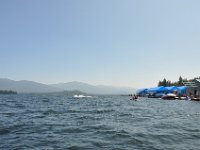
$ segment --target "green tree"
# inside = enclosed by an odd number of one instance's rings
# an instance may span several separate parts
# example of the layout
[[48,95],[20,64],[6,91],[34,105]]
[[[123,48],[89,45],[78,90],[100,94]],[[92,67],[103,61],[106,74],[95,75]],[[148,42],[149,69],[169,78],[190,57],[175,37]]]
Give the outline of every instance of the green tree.
[[169,79],[166,83],[166,86],[171,86],[172,84],[170,80]]
[[183,82],[182,84],[183,80],[181,76],[179,77],[178,86],[182,86]]
[[167,80],[164,78],[162,82],[162,86],[167,86]]
[[158,86],[162,86],[162,81],[159,81],[158,84]]

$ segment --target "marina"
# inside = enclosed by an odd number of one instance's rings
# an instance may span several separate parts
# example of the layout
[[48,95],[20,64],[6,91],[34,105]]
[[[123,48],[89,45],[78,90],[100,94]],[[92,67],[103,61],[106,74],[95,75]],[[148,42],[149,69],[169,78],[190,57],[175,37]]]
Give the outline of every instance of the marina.
[[196,79],[193,81],[188,82],[190,81],[184,82],[183,80],[183,86],[161,86],[150,88],[138,89],[136,93],[136,95],[140,97],[157,98],[161,98],[165,100],[191,100],[200,101],[200,79]]

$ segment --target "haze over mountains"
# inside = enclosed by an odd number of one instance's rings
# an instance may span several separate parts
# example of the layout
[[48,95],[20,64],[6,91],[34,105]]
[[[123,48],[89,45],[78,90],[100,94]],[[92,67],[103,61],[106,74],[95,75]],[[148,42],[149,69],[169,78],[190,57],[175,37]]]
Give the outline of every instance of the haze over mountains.
[[53,84],[49,84],[49,85],[36,82],[32,81],[23,80],[19,81],[15,81],[13,80],[0,78],[0,90],[11,90],[16,91],[19,93],[48,93],[53,92],[70,91],[77,90],[90,94],[129,94],[134,93],[135,89],[134,88],[122,87],[116,87],[110,86],[98,85],[96,86],[85,83],[75,81],[73,82],[63,83]]
[[20,93],[40,93],[53,92],[60,91],[60,89],[43,84],[31,81],[22,80],[20,81],[16,81],[8,79],[0,79],[0,90],[11,90],[16,91]]

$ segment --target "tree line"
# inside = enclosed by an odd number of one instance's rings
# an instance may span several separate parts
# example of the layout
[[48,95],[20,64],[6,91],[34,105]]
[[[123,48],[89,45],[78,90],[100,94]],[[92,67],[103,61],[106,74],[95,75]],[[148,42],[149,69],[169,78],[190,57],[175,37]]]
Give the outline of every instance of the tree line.
[[16,91],[8,90],[0,90],[0,94],[17,94],[17,92]]
[[164,87],[169,86],[183,86],[183,82],[187,82],[190,81],[191,82],[195,80],[196,79],[200,79],[200,77],[195,77],[194,79],[190,79],[188,80],[187,78],[183,78],[180,76],[178,81],[173,82],[169,80],[165,80],[167,79],[165,78],[161,81],[158,82],[158,86],[166,86]]

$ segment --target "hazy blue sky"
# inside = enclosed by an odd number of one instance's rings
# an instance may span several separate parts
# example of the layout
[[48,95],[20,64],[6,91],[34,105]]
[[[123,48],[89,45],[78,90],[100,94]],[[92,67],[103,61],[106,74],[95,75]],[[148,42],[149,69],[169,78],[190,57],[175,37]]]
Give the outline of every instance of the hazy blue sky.
[[157,82],[165,77],[173,81],[178,79],[180,75],[189,78],[200,76],[200,0],[0,0],[0,78],[8,78],[16,80],[26,79],[46,83],[50,83],[74,81],[81,81],[96,85],[99,84],[138,87],[149,87],[157,85]]

